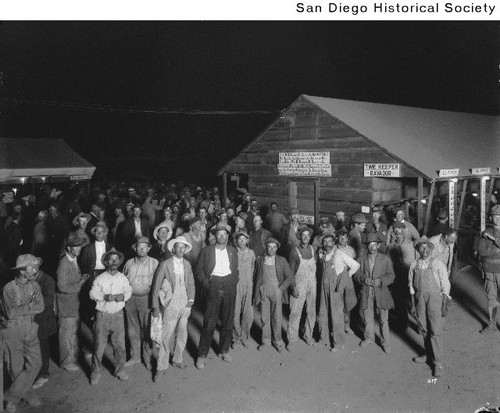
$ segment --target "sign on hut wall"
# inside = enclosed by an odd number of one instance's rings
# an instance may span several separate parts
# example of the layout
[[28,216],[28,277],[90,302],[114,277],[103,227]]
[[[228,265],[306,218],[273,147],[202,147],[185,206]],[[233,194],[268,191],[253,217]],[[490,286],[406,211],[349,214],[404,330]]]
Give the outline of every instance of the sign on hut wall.
[[277,166],[279,176],[280,175],[295,176],[332,176],[330,160],[330,152],[279,152],[279,162]]
[[490,170],[492,170],[488,167],[484,167],[482,168],[472,168],[471,171],[472,175],[479,175],[490,174]]
[[439,170],[439,177],[457,177],[459,174],[459,169],[443,169]]
[[364,177],[401,177],[401,167],[399,163],[364,163]]
[[299,222],[303,224],[307,224],[314,225],[314,216],[304,215],[299,215],[299,219],[298,217]]

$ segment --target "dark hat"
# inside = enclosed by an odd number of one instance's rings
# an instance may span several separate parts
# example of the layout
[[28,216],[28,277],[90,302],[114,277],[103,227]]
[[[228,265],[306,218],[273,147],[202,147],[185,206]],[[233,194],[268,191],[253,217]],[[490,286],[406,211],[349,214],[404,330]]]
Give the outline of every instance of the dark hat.
[[131,245],[132,249],[136,250],[137,244],[141,243],[145,243],[149,245],[150,248],[151,246],[151,244],[149,238],[144,236],[140,236],[142,237],[138,237],[135,243]]
[[248,214],[247,213],[242,211],[243,212],[239,212],[238,215],[239,217],[245,221],[247,220],[248,216]]
[[189,221],[189,225],[191,226],[197,223],[197,222],[201,222],[201,218],[197,216],[194,216],[196,217],[190,219]]
[[81,217],[85,217],[87,221],[87,222],[91,219],[91,215],[89,214],[83,213],[85,212],[81,212],[73,218],[72,222],[74,226],[77,226],[78,224],[78,219]]
[[380,212],[379,213],[383,210],[378,206],[373,206],[371,211],[372,213],[376,212]]
[[395,221],[392,225],[393,230],[396,229],[400,228],[401,229],[406,229],[406,225],[404,223],[397,221]]
[[223,208],[219,209],[216,213],[216,215],[219,219],[221,215],[227,213],[227,211]]
[[368,221],[364,213],[355,213],[353,217],[353,222],[356,223],[367,223]]
[[424,236],[415,244],[415,248],[418,252],[418,250],[422,244],[426,244],[430,247],[431,251],[434,249],[434,244],[428,240],[426,236]]
[[91,234],[95,236],[95,232],[98,228],[102,228],[107,232],[108,232],[108,228],[104,221],[98,221],[92,229],[90,230]]
[[276,244],[279,249],[281,246],[280,242],[275,238],[273,237],[271,237],[267,239],[265,243],[267,244],[265,245],[270,244],[272,244],[270,243]]
[[365,243],[368,244],[372,242],[382,243],[380,242],[382,242],[380,238],[377,233],[368,233],[366,239]]
[[303,232],[308,231],[311,236],[313,234],[313,230],[309,227],[307,226],[303,226],[299,228],[297,235],[299,237],[301,236]]
[[66,240],[66,246],[69,247],[80,247],[84,246],[87,242],[88,241],[84,238],[79,236],[79,234],[75,232],[71,232],[68,236]]
[[325,224],[331,225],[331,222],[329,218],[328,217],[324,217],[320,219],[319,222],[320,225]]
[[290,211],[290,215],[298,214],[300,213],[298,209],[296,208],[291,208]]
[[490,211],[490,215],[500,215],[500,204],[497,204],[493,206]]
[[17,257],[16,262],[16,266],[11,269],[23,269],[29,267],[38,267],[42,264],[43,260],[42,258],[33,256],[32,254],[22,254]]
[[120,259],[119,267],[123,262],[124,260],[124,254],[119,251],[113,249],[103,254],[103,255],[101,259],[102,264],[105,266],[106,266],[106,261],[110,255],[118,255]]

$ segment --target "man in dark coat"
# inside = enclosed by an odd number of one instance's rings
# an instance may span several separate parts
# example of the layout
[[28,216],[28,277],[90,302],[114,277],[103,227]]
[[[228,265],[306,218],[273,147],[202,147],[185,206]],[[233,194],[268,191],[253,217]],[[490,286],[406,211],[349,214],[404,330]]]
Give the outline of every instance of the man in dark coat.
[[196,276],[200,285],[207,289],[206,298],[206,305],[196,364],[197,369],[203,369],[213,337],[215,327],[220,314],[221,326],[219,352],[223,361],[232,362],[232,357],[228,354],[232,339],[237,282],[239,278],[237,250],[226,243],[231,230],[229,225],[219,223],[215,229],[216,243],[202,249],[197,263]]
[[375,341],[374,326],[374,314],[376,310],[378,314],[381,333],[381,343],[383,350],[387,353],[391,352],[390,343],[388,317],[389,312],[394,306],[394,302],[388,287],[394,282],[395,276],[391,260],[385,255],[379,252],[380,240],[376,234],[372,233],[367,235],[368,254],[362,257],[360,261],[360,269],[356,276],[356,278],[361,287],[360,310],[365,324],[364,339],[360,344],[361,348],[367,346]]
[[126,259],[132,258],[135,254],[134,250],[132,249],[132,245],[136,243],[137,238],[143,236],[149,238],[151,237],[150,228],[147,219],[141,216],[142,212],[141,204],[135,204],[133,208],[132,216],[126,220],[123,226],[121,234],[119,234],[119,247],[124,254]]

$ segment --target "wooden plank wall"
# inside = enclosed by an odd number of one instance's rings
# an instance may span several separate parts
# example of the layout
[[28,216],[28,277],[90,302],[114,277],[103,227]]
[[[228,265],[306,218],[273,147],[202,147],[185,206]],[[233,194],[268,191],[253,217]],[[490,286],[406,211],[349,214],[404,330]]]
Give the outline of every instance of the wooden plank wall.
[[[374,187],[373,179],[363,177],[363,163],[399,162],[350,127],[314,106],[304,98],[299,98],[284,115],[284,119],[278,120],[256,141],[239,154],[227,172],[249,175],[249,192],[256,197],[261,205],[274,201],[278,203],[281,210],[288,210],[288,180],[295,177],[278,176],[277,171],[279,152],[310,151],[329,151],[332,168],[332,177],[320,178],[319,191],[320,216],[332,216],[336,210],[343,210],[349,214],[359,212],[362,205],[370,206],[374,200],[381,200],[387,197],[398,197],[401,192],[400,184],[390,183],[391,188],[385,188],[383,184]],[[297,199],[302,208],[301,213],[314,215],[314,178],[297,178]]]

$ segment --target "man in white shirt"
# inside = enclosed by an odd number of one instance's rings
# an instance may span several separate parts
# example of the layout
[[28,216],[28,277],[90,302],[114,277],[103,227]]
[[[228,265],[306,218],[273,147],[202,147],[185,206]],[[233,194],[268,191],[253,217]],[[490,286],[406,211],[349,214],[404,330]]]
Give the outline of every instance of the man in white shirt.
[[111,341],[114,349],[115,361],[115,375],[121,380],[128,380],[128,375],[124,369],[126,359],[125,342],[125,334],[123,308],[125,307],[125,302],[132,296],[132,289],[126,276],[117,270],[123,262],[124,256],[120,251],[109,251],[104,255],[103,260],[107,270],[95,279],[90,292],[90,298],[96,301],[96,308],[97,312],[94,330],[94,352],[92,361],[91,384],[94,385],[98,384],[101,376],[101,367],[103,354],[108,341],[108,337],[111,333]]
[[216,243],[202,249],[197,263],[196,274],[199,283],[206,288],[206,306],[200,340],[196,365],[197,369],[204,369],[205,361],[208,354],[213,337],[215,327],[220,314],[221,321],[219,353],[223,361],[232,362],[232,357],[228,354],[232,339],[236,292],[239,276],[237,251],[234,247],[227,245],[228,237],[231,231],[230,225],[225,224],[218,224],[215,229]]
[[[345,342],[344,319],[344,309],[349,312],[356,304],[356,300],[353,283],[351,277],[360,269],[360,264],[340,249],[334,248],[335,243],[333,234],[324,236],[322,243],[323,247],[320,251],[320,259],[321,277],[320,308],[318,318],[318,323],[321,339],[326,345],[331,345],[331,351],[343,350]],[[333,326],[330,332],[329,325]]]
[[150,309],[149,302],[149,295],[154,275],[159,264],[158,260],[148,256],[151,246],[148,237],[139,237],[136,243],[132,245],[132,249],[136,252],[136,256],[128,260],[125,264],[123,272],[128,279],[132,289],[132,295],[125,305],[125,310],[127,321],[127,332],[130,344],[130,358],[124,366],[128,367],[141,362],[141,346],[142,348],[142,355],[146,369],[151,370],[151,345],[149,337],[149,330],[148,325]]

